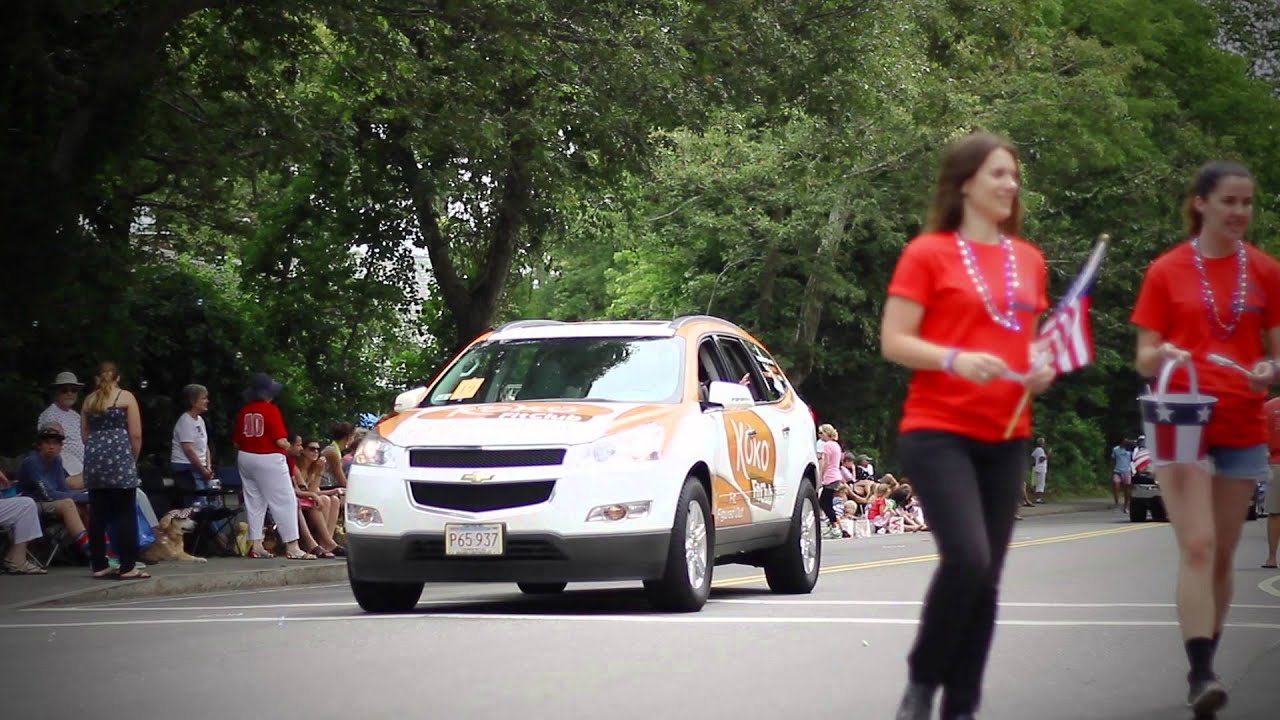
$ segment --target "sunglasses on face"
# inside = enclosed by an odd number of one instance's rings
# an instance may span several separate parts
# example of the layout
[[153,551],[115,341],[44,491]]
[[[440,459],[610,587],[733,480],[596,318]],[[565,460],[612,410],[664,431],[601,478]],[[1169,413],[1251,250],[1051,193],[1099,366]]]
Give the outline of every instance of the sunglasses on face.
[[78,388],[72,387],[63,387],[58,389],[58,393],[69,394],[78,394]]
[[319,452],[320,448],[317,446],[309,446],[305,448],[308,451],[312,451]]

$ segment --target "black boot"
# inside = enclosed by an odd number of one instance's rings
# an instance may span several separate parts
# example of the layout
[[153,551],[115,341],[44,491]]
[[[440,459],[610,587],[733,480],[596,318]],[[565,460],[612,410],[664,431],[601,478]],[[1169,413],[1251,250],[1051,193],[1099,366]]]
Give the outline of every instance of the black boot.
[[908,684],[896,714],[894,720],[930,720],[934,696],[938,686],[912,682]]

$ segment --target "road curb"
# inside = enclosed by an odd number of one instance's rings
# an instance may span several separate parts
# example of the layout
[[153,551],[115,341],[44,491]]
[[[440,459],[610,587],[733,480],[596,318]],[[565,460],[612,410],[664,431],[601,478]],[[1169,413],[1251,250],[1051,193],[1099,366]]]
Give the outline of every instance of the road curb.
[[88,588],[37,599],[12,606],[16,609],[63,606],[67,605],[188,595],[334,583],[346,580],[346,562],[320,562],[303,566],[169,575],[156,575],[148,580],[128,582],[122,581],[102,581],[102,587]]

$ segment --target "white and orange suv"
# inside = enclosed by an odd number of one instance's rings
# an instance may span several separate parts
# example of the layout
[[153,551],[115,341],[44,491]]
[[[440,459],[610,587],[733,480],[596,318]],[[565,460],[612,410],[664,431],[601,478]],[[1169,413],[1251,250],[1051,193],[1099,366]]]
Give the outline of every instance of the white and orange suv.
[[717,318],[697,316],[667,321],[592,322],[516,321],[481,336],[453,360],[430,386],[400,395],[394,415],[380,422],[359,447],[350,474],[346,500],[350,585],[361,608],[378,613],[414,608],[427,581],[514,581],[525,593],[557,593],[574,581],[642,580],[653,606],[667,611],[696,611],[705,604],[717,564],[742,563],[763,567],[770,588],[779,593],[808,593],[817,581],[821,554],[813,415],[761,344],[736,325]]

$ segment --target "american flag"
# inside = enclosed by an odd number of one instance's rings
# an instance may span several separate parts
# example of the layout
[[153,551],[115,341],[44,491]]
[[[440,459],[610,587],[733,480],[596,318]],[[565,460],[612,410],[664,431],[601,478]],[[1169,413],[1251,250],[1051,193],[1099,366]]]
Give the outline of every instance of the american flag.
[[1085,265],[1057,306],[1042,325],[1035,342],[1037,353],[1048,352],[1052,365],[1059,374],[1070,372],[1088,365],[1093,361],[1093,341],[1089,319],[1090,301],[1089,294],[1107,248],[1106,239],[1098,241]]
[[1144,447],[1138,447],[1133,451],[1132,462],[1132,471],[1135,473],[1146,471],[1151,463],[1151,457],[1149,451]]

